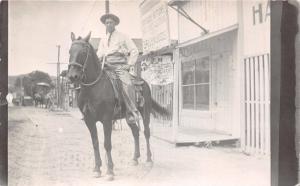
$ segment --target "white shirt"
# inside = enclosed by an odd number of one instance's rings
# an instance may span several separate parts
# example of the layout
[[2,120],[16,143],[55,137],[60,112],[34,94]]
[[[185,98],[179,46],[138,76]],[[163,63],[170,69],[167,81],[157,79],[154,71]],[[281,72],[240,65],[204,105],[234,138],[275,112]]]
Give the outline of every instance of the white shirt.
[[[106,37],[104,38],[100,41],[98,49],[97,54],[99,58],[106,56],[106,61],[110,63],[119,62],[129,63],[127,64],[133,65],[135,64],[139,53],[137,48],[133,41],[130,38],[115,30],[111,35],[111,37],[108,46],[108,41],[110,33],[107,33]],[[111,56],[107,57],[109,54],[113,54],[114,52],[118,52],[123,54],[126,56],[124,57],[117,57]]]

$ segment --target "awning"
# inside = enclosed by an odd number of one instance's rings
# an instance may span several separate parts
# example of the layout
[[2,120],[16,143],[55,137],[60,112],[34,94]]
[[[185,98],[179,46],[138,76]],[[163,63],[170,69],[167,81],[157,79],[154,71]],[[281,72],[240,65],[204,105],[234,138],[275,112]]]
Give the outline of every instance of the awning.
[[194,38],[190,40],[183,42],[179,44],[178,43],[178,48],[186,47],[186,46],[190,45],[206,40],[214,37],[228,32],[233,31],[238,29],[238,24],[234,24],[234,25],[229,26],[225,28],[212,32],[208,33],[209,34],[202,35],[196,38]]

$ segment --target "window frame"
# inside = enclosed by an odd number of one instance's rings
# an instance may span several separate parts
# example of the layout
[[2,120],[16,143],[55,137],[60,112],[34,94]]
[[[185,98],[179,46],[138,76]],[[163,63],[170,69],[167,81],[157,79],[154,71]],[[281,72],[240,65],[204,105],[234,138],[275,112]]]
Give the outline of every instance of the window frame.
[[[181,61],[181,69],[180,67],[181,72],[181,76],[179,80],[180,81],[181,97],[181,108],[184,110],[206,112],[210,112],[211,110],[211,101],[212,91],[211,93],[212,87],[212,76],[211,78],[212,70],[212,63],[210,55],[206,54],[207,55],[203,55],[192,58],[188,58],[184,60]],[[197,109],[197,101],[196,92],[197,94],[196,87],[200,85],[208,85],[208,92],[209,90],[208,96],[209,94],[208,101],[208,109]],[[196,65],[197,61],[201,61],[203,64],[203,59],[204,59],[207,58],[208,60],[209,65],[208,72],[208,82],[206,82],[196,83]],[[183,72],[183,67],[185,63],[193,63],[193,83],[185,84],[183,84],[183,76],[182,78]],[[183,88],[185,87],[193,87],[193,108],[185,108],[184,106],[183,91],[184,93]]]

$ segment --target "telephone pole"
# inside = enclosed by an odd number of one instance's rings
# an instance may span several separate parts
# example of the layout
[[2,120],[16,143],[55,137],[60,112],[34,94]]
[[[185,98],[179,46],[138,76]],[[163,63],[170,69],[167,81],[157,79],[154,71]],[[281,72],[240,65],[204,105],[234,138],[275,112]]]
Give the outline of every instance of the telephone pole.
[[60,101],[61,92],[60,87],[61,89],[60,83],[61,85],[60,80],[60,65],[63,64],[68,64],[66,63],[61,63],[60,60],[60,50],[61,46],[60,45],[56,45],[56,46],[58,49],[58,55],[57,62],[49,63],[46,64],[55,64],[57,67],[57,75],[56,86],[57,102],[57,104],[58,108],[61,104],[60,105],[61,99]]
[[57,69],[57,104],[59,107],[60,103],[60,87],[61,89],[60,84],[60,45],[57,45],[58,49],[58,54]]
[[110,11],[109,10],[109,0],[105,0],[105,11],[107,15]]
[[24,93],[23,79],[25,77],[21,76],[20,81],[21,93],[20,102],[20,106],[22,106],[23,100],[25,94]]

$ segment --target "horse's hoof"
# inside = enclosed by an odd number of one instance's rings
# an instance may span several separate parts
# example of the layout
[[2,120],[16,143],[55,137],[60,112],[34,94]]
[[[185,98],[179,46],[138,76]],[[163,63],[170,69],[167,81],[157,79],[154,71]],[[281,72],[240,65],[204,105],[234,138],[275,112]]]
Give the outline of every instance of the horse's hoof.
[[113,181],[114,179],[114,178],[113,174],[108,174],[105,176],[105,180],[108,181]]
[[135,166],[139,165],[138,164],[138,160],[131,160],[130,165]]
[[153,165],[153,161],[147,161],[145,165],[147,166],[145,167],[152,167]]
[[93,173],[95,178],[97,178],[101,177],[101,170],[100,172],[98,171],[94,171],[94,173]]

